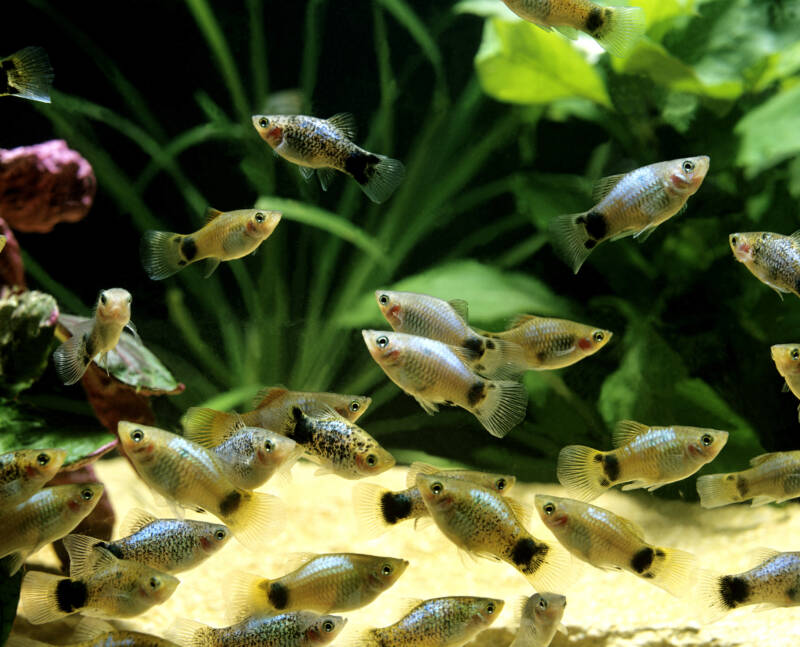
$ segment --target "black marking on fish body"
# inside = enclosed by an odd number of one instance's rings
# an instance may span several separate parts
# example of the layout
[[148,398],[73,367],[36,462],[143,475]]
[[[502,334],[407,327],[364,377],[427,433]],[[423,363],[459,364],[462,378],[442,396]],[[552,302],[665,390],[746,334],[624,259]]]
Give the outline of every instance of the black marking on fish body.
[[585,218],[585,228],[588,235],[596,241],[603,239],[607,235],[608,227],[605,216],[600,211],[590,211]]
[[605,479],[601,479],[599,483],[602,487],[609,487],[611,483],[610,482],[609,480],[604,478]]
[[719,594],[723,603],[727,608],[732,609],[744,602],[750,597],[750,585],[741,577],[729,575],[721,577],[719,581]]
[[482,356],[485,351],[484,345],[481,339],[476,337],[466,339],[463,343],[463,346],[467,349],[477,354],[479,357]]
[[313,431],[309,426],[307,417],[299,407],[292,407],[292,416],[295,424],[293,430],[287,436],[289,437],[299,444],[304,445],[308,445],[312,441]]
[[356,151],[350,154],[345,161],[345,171],[351,175],[359,184],[365,184],[369,182],[371,175],[371,166],[380,162],[379,158],[375,155]]
[[620,470],[619,461],[614,455],[609,453],[603,456],[603,468],[606,475],[610,481],[615,481],[619,478]]
[[386,523],[393,525],[400,521],[408,518],[411,512],[412,507],[412,503],[409,497],[402,493],[385,492],[381,497],[380,503],[382,515]]
[[119,559],[125,559],[123,552],[118,544],[100,541],[93,545],[93,547],[100,547],[106,550]]
[[647,571],[651,567],[654,557],[654,553],[653,549],[649,547],[645,547],[638,551],[633,557],[631,561],[631,566],[635,572],[641,575]]
[[485,383],[482,381],[478,381],[473,384],[468,391],[467,395],[467,399],[470,407],[474,407],[485,398]]
[[596,240],[589,239],[584,242],[584,247],[587,249],[593,249],[597,244]]
[[[548,552],[549,548],[546,544],[538,544],[529,536],[518,541],[512,549],[510,557],[513,563],[519,567],[524,567],[523,571],[529,573],[535,572],[540,564],[544,555]],[[534,557],[536,563],[534,564]]]
[[223,498],[219,505],[220,512],[223,516],[227,516],[236,512],[239,508],[242,502],[242,494],[238,491],[232,491]]
[[485,344],[487,349],[493,350],[496,348],[496,344],[491,340],[487,340]]
[[272,606],[277,610],[283,610],[288,606],[289,591],[286,585],[276,582],[272,582],[269,586],[267,597]]
[[591,35],[604,25],[605,20],[603,15],[603,11],[600,7],[595,7],[590,10],[585,23],[585,28]]
[[88,591],[86,586],[82,581],[66,578],[61,580],[57,584],[55,593],[57,608],[64,613],[72,613],[85,607],[88,595]]
[[0,88],[0,94],[9,94],[7,95],[19,94],[19,90],[12,85],[10,81],[11,73],[16,71],[16,66],[11,58],[0,62],[0,74],[3,74],[3,84]]
[[192,261],[196,257],[198,252],[196,243],[193,237],[187,235],[180,243],[180,248],[181,252],[187,261]]
[[749,490],[749,486],[747,480],[743,477],[739,476],[736,481],[736,487],[741,497],[746,497]]

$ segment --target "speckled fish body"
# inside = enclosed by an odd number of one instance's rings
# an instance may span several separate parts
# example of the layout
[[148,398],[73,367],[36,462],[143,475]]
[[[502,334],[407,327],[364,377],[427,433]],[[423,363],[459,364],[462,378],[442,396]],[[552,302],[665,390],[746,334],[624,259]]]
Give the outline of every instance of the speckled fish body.
[[418,474],[416,482],[425,504],[438,528],[457,546],[473,554],[495,558],[507,562],[523,574],[534,587],[558,587],[561,580],[561,586],[570,560],[564,552],[552,544],[536,539],[524,528],[510,502],[498,493],[470,482],[437,475]]
[[28,46],[4,58],[0,58],[0,96],[14,96],[50,104],[50,91],[54,75],[46,52],[43,48],[35,46]]
[[618,423],[614,435],[614,444],[618,449],[604,452],[586,446],[572,445],[563,448],[559,454],[557,472],[559,481],[575,497],[584,500],[592,500],[608,489],[620,483],[627,483],[622,490],[646,488],[651,491],[669,483],[681,480],[693,474],[716,457],[728,441],[728,432],[711,429],[681,426],[649,426],[633,421],[625,420]]
[[547,592],[536,593],[525,600],[521,610],[520,625],[518,632],[511,644],[511,647],[548,647],[559,628],[565,609],[567,600],[565,596]]
[[445,597],[426,600],[417,605],[401,619],[390,626],[368,630],[362,638],[362,643],[367,647],[457,647],[467,642],[479,632],[492,624],[503,608],[504,600],[464,596],[462,597]]
[[250,490],[256,489],[265,483],[277,473],[287,473],[303,452],[303,448],[291,439],[265,429],[246,427],[237,431],[212,450],[221,463],[232,483],[238,487]]
[[527,393],[522,385],[516,382],[503,380],[491,380],[478,376],[463,360],[463,354],[456,348],[435,340],[403,333],[363,330],[362,334],[370,354],[391,380],[404,391],[413,396],[427,413],[436,413],[440,404],[461,407],[474,414],[491,434],[500,437],[505,435],[524,418],[527,405]]
[[753,275],[780,294],[791,293],[800,296],[800,231],[788,236],[770,232],[739,232],[729,235],[729,242],[736,260],[744,264]]
[[524,350],[524,368],[528,370],[549,370],[562,368],[573,364],[598,351],[606,345],[614,333],[610,331],[562,319],[524,315],[514,319],[507,331],[489,334],[490,337],[513,342]]
[[8,568],[11,576],[18,570],[25,558],[46,545],[68,534],[92,511],[99,501],[104,489],[102,485],[89,483],[52,486],[38,491],[25,501],[2,511],[2,519],[6,530],[0,537],[0,558],[10,555],[14,556]]
[[292,572],[275,579],[253,579],[244,582],[235,596],[234,605],[247,614],[287,611],[304,609],[321,613],[335,613],[353,610],[367,605],[395,583],[409,565],[405,559],[350,553],[332,553],[314,556]]
[[[68,643],[69,647],[178,647],[175,643],[157,636],[133,631],[102,631],[89,639]],[[7,647],[41,647],[46,644],[24,638],[19,638],[12,635],[8,639]]]
[[754,507],[768,503],[786,501],[800,496],[800,450],[769,453],[754,457],[750,462],[752,468],[736,472],[700,476],[697,481],[697,490],[700,496],[700,503],[705,508],[714,508],[730,504],[751,500]]
[[0,510],[4,510],[26,500],[40,489],[55,476],[67,456],[67,451],[60,449],[28,449],[10,452],[0,455]]
[[535,505],[542,520],[563,546],[574,555],[598,568],[624,570],[648,581],[674,595],[679,596],[685,593],[694,570],[696,559],[693,555],[676,549],[658,547],[645,542],[642,530],[631,522],[605,509],[577,500],[548,495],[536,494]]
[[726,612],[743,606],[756,604],[768,607],[791,607],[800,605],[800,552],[762,551],[762,561],[755,567],[739,574],[719,576],[711,576],[701,583],[701,593],[712,608],[719,612]]
[[555,250],[576,273],[593,249],[602,242],[631,235],[643,240],[659,225],[678,213],[703,182],[709,168],[710,160],[706,155],[657,163],[642,167],[626,174],[604,178],[596,185],[593,196],[598,202],[592,209],[583,213],[558,216],[551,223],[550,231]]

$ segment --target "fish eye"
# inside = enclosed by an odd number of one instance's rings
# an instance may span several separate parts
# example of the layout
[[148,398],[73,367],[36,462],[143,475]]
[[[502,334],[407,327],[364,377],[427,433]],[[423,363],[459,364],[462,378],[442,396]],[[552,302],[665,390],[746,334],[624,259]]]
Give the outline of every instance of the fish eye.
[[225,539],[226,535],[225,531],[221,529],[220,529],[215,532],[215,538],[219,541],[223,541],[221,540]]
[[709,434],[704,434],[701,439],[701,443],[702,442],[704,446],[708,446],[712,444],[713,442],[713,436]]
[[384,335],[379,337],[376,340],[376,344],[377,344],[379,348],[384,348],[389,345],[389,340],[387,336]]
[[107,297],[105,293],[103,291],[100,296],[100,301],[102,305],[106,305],[107,303]]
[[50,460],[50,457],[45,453],[41,453],[37,456],[36,460],[40,466],[44,466],[48,464]]
[[435,483],[431,485],[431,492],[435,495],[439,495],[443,490],[443,485],[439,482],[435,482]]
[[132,295],[128,295],[127,299],[127,303],[130,304],[132,303]]
[[266,440],[264,444],[264,450],[268,453],[272,452],[274,448],[274,443],[270,440]]
[[94,494],[92,490],[89,488],[85,488],[80,493],[82,498],[86,501],[88,501],[92,499]]
[[159,585],[159,581],[156,577],[152,577],[149,581],[149,585],[151,589],[155,590],[157,589]]
[[791,359],[796,361],[796,360],[800,359],[800,349],[794,347],[791,351],[790,356],[791,354]]
[[554,504],[550,502],[547,502],[543,507],[543,511],[544,511],[546,515],[550,515],[554,513],[556,508]]
[[537,606],[542,610],[546,610],[548,606],[547,602],[544,598],[540,598],[540,599]]
[[355,412],[359,411],[360,407],[360,404],[356,401],[352,401],[349,406],[350,411]]
[[689,160],[685,160],[682,165],[683,170],[686,174],[694,170],[695,166],[693,162]]
[[597,343],[603,342],[604,338],[604,333],[601,331],[595,331],[592,336],[593,340]]
[[385,294],[381,294],[379,298],[379,303],[382,305],[388,305],[389,301],[389,296]]
[[136,429],[131,432],[130,437],[133,441],[134,443],[138,443],[142,441],[144,437],[144,433],[139,429]]
[[504,490],[506,486],[506,480],[505,478],[501,478],[497,480],[495,485],[497,490]]
[[328,620],[323,623],[323,630],[328,633],[333,631],[334,627],[334,623],[332,621]]
[[365,461],[368,466],[372,467],[376,465],[377,463],[377,456],[373,454],[369,454],[366,458]]
[[764,241],[768,240],[769,236],[769,234],[767,233],[763,233],[761,236],[761,240]]
[[262,117],[258,122],[260,127],[262,128],[266,128],[269,124],[269,120],[266,118]]
[[495,609],[495,604],[491,602],[487,604],[486,608],[486,612],[490,615],[494,613]]
[[385,564],[382,569],[382,573],[385,577],[391,574],[393,570],[390,564]]
[[731,243],[734,245],[738,244],[737,243],[738,237],[734,235],[735,236],[731,236]]
[[255,214],[255,221],[260,224],[264,222],[265,221],[265,217],[263,213],[259,212]]

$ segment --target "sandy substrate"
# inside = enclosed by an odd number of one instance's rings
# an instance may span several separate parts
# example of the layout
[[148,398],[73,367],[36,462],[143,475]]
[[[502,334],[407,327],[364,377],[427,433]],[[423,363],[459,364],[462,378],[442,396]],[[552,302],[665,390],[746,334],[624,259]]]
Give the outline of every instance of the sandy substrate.
[[[284,574],[291,553],[356,552],[404,557],[411,565],[395,585],[365,609],[348,613],[348,625],[334,644],[347,646],[358,627],[387,625],[395,621],[409,598],[425,598],[449,595],[480,595],[506,599],[506,606],[493,627],[476,638],[474,645],[504,647],[512,640],[518,598],[534,592],[524,578],[508,564],[464,558],[433,524],[416,531],[412,523],[402,524],[372,541],[359,537],[351,498],[354,483],[331,475],[314,477],[315,466],[302,462],[294,468],[291,483],[265,488],[286,500],[290,513],[284,534],[268,542],[261,553],[250,552],[234,540],[198,568],[179,575],[181,583],[169,601],[128,623],[131,628],[162,635],[176,618],[186,617],[216,626],[227,625],[223,583],[238,569],[272,578]],[[682,601],[627,573],[599,571],[577,561],[578,581],[567,590],[568,603],[563,622],[569,630],[568,636],[557,635],[552,646],[609,647],[742,646],[787,647],[800,645],[800,608],[758,612],[739,610],[712,624],[701,624],[696,616],[700,606],[689,594]],[[694,552],[706,569],[733,573],[751,567],[753,551],[762,546],[784,551],[800,549],[800,505],[760,507],[736,506],[707,511],[694,504],[663,502],[647,494],[624,494],[614,491],[595,502],[642,525],[650,542]],[[96,471],[110,492],[119,520],[133,507],[144,507],[161,517],[171,517],[169,509],[156,507],[152,495],[123,458],[99,462]],[[532,507],[535,493],[565,494],[560,486],[517,483],[511,495]],[[406,468],[396,468],[372,480],[394,490],[404,488]],[[540,539],[555,541],[534,512],[529,530]],[[55,563],[54,555],[49,547],[31,561]]]

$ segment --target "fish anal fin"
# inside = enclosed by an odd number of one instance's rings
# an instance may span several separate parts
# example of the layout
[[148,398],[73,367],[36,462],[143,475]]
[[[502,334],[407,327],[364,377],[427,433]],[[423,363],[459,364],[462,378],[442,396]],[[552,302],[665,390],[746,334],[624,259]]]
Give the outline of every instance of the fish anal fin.
[[317,174],[321,187],[323,191],[327,191],[334,178],[334,170],[329,168],[318,168],[316,170]]
[[415,395],[414,398],[420,405],[427,414],[432,415],[438,412],[438,408],[437,404],[427,400],[419,396]]
[[554,29],[570,40],[576,40],[578,37],[578,32],[575,28],[564,25],[554,26]]
[[211,207],[207,207],[204,214],[204,222],[207,224],[214,220],[216,218],[223,213],[222,211],[215,209]]
[[631,442],[636,438],[648,432],[650,428],[649,426],[632,420],[620,420],[615,427],[612,438],[613,447],[621,447]]
[[206,269],[205,268],[204,278],[209,278],[220,264],[220,258],[211,257],[211,258],[206,259],[205,265]]
[[273,404],[288,393],[288,389],[282,386],[273,386],[271,387],[266,387],[260,390],[253,399],[252,405],[254,409],[264,408]]
[[453,299],[448,301],[448,303],[454,310],[458,316],[462,318],[466,323],[468,320],[468,301],[461,299]]
[[601,178],[594,184],[592,192],[592,199],[597,203],[607,196],[626,174],[616,174]]
[[781,389],[782,394],[790,391],[790,386],[789,388],[788,382],[784,381],[784,382]]
[[312,168],[301,166],[297,166],[298,169],[301,175],[306,182],[310,181],[314,174],[314,169]]
[[327,119],[328,123],[341,132],[346,137],[351,140],[355,139],[357,131],[356,122],[354,115],[348,112],[342,112],[334,115]]

